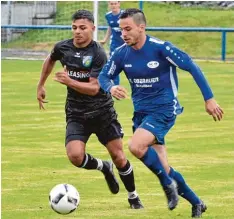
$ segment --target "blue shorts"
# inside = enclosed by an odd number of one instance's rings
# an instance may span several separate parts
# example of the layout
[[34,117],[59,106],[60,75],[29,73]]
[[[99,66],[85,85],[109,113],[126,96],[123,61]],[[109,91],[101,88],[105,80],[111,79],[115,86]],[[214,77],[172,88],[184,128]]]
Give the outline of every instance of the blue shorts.
[[156,142],[157,144],[164,145],[165,143],[165,136],[175,123],[176,117],[177,116],[172,113],[169,113],[165,112],[146,114],[147,113],[134,112],[134,115],[132,120],[133,122],[133,131],[134,133],[137,128],[142,128],[149,131],[150,132],[155,136]]

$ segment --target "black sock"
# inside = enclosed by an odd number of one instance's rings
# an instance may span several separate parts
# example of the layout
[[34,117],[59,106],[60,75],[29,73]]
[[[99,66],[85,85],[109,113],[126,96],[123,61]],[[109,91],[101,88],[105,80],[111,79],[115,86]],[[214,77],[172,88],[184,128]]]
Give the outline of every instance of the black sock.
[[83,160],[81,165],[78,167],[83,168],[88,170],[97,169],[102,170],[103,165],[102,160],[95,158],[91,155],[86,153]]
[[133,169],[130,163],[129,162],[128,160],[126,164],[123,168],[116,168],[118,169],[119,175],[125,187],[128,192],[133,192],[135,191],[135,187],[134,176]]

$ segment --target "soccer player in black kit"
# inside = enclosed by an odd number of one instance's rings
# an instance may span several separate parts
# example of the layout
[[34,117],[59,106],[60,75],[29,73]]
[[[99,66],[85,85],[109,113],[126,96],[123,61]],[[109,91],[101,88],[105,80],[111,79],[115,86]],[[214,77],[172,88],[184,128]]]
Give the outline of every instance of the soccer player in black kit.
[[119,193],[119,185],[113,173],[113,163],[110,161],[103,161],[88,154],[85,150],[86,143],[91,134],[96,134],[98,139],[107,149],[114,163],[118,170],[119,175],[128,193],[128,200],[131,208],[136,209],[144,208],[143,207],[135,188],[133,169],[130,163],[126,158],[123,149],[122,140],[123,134],[121,126],[117,119],[117,115],[113,106],[113,101],[111,95],[105,92],[100,88],[97,78],[107,60],[104,49],[96,42],[92,38],[95,27],[92,13],[86,10],[79,10],[72,15],[72,28],[73,38],[58,42],[54,47],[50,55],[45,59],[37,89],[37,98],[39,102],[39,108],[44,110],[44,106],[46,93],[44,85],[57,60],[59,60],[64,68],[64,71],[57,72],[55,75],[55,81],[67,86],[67,96],[65,109],[66,115],[66,140],[65,140],[67,155],[72,164],[77,167],[92,170],[96,169],[101,171],[104,175],[110,191],[114,194]]

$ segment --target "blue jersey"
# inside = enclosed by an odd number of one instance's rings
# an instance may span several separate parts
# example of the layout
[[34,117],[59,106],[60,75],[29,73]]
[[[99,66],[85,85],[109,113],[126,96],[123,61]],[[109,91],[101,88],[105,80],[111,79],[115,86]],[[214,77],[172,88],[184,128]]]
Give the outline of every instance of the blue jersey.
[[132,99],[135,111],[144,113],[161,112],[168,110],[175,114],[179,114],[183,111],[177,99],[178,85],[178,81],[176,69],[178,67],[191,73],[202,93],[205,100],[207,100],[213,97],[212,92],[203,74],[199,68],[186,53],[183,52],[170,43],[162,41],[153,37],[147,36],[146,41],[142,48],[138,50],[136,50],[125,44],[118,48],[116,50],[102,70],[99,76],[99,81],[100,85],[105,91],[109,92],[113,84],[111,80],[122,71],[124,71],[130,83],[132,91]]
[[110,51],[113,52],[115,48],[119,47],[120,46],[125,43],[121,37],[121,31],[119,27],[119,17],[122,12],[122,9],[119,14],[114,15],[111,11],[107,13],[105,17],[107,21],[108,25],[111,29],[110,44]]

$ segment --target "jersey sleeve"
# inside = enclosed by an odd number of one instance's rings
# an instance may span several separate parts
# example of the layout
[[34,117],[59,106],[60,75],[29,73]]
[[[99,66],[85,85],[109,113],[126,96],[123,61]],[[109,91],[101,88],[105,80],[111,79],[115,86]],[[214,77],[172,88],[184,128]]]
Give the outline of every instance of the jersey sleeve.
[[106,63],[107,61],[107,57],[105,52],[103,48],[102,47],[98,47],[98,49],[94,58],[90,74],[91,77],[97,78],[103,67]]
[[56,44],[55,45],[50,54],[50,58],[55,61],[60,60],[62,55],[60,49],[60,44],[58,43]]
[[205,101],[213,97],[213,94],[211,89],[202,71],[192,59],[189,55],[179,49],[172,44],[168,42],[165,42],[162,46],[161,51],[163,56],[172,64],[177,67],[178,67],[183,70],[190,72],[199,88],[200,88],[202,94]]
[[107,63],[103,68],[98,78],[99,82],[100,85],[103,90],[107,92],[110,92],[111,87],[115,85],[114,84],[112,80],[113,79],[120,74],[120,73],[123,69],[121,65],[121,53],[116,49],[110,58]]

